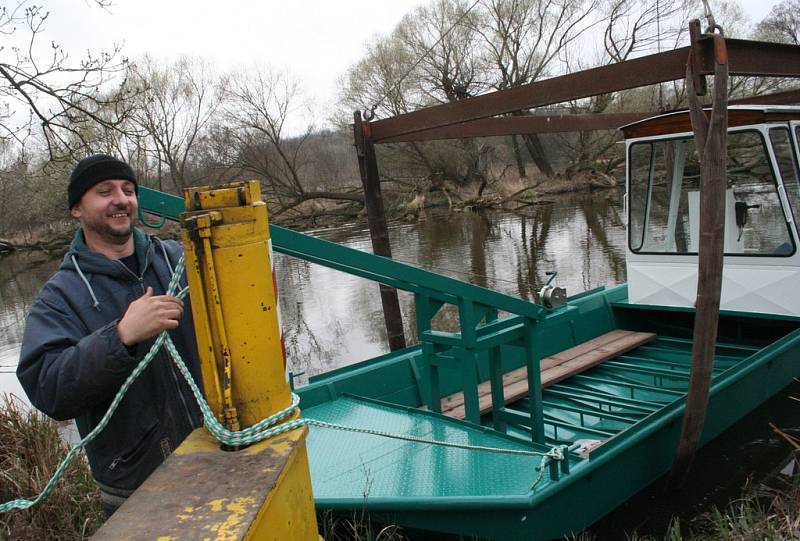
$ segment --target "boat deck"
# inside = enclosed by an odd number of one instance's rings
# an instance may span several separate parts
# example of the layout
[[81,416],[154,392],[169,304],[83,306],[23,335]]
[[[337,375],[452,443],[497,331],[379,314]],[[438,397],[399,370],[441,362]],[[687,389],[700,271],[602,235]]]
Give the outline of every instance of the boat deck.
[[[373,507],[384,498],[388,500],[445,498],[528,497],[552,483],[547,473],[532,491],[542,458],[445,447],[313,426],[308,440],[315,496],[320,506],[368,499]],[[691,351],[691,340],[660,336],[655,340],[543,389],[546,440],[548,444],[584,444],[584,458],[592,448],[636,425],[684,395],[688,386]],[[530,443],[530,420],[528,400],[524,398],[510,405],[503,420],[507,434],[420,409],[394,405],[347,394],[304,410],[304,416],[328,422],[440,441],[505,449],[544,450]],[[756,347],[722,343],[717,347],[714,371],[715,378],[757,351]],[[574,452],[570,458],[570,468],[581,467],[581,456]],[[484,424],[495,425],[491,417],[487,416]]]
[[[528,495],[538,475],[536,469],[542,458],[471,450],[408,441],[313,426],[308,439],[309,448],[315,451],[311,463],[314,494],[318,501],[333,497],[338,498],[367,499],[372,503],[382,498],[431,497],[521,496]],[[329,422],[459,444],[517,450],[533,450],[532,444],[480,427],[417,409],[390,405],[354,396],[343,396],[333,401],[304,410],[305,417]],[[539,485],[548,483],[546,478]]]
[[[592,367],[655,339],[656,334],[621,330],[615,330],[551,356],[543,358],[540,362],[541,376],[541,386],[545,388],[587,370]],[[504,403],[509,404],[515,402],[526,396],[529,392],[527,367],[521,367],[502,376]],[[453,418],[464,419],[466,415],[464,392],[458,392],[441,400],[441,413]],[[478,385],[479,411],[482,416],[492,410],[491,382],[486,381]]]
[[[550,443],[570,443],[579,439],[604,440],[618,434],[686,394],[690,375],[692,341],[660,336],[656,340],[598,365],[589,370],[542,390],[545,416],[545,435]],[[715,378],[757,351],[758,347],[719,343],[716,350],[713,374]],[[511,407],[523,412],[527,409],[527,400],[523,399]]]

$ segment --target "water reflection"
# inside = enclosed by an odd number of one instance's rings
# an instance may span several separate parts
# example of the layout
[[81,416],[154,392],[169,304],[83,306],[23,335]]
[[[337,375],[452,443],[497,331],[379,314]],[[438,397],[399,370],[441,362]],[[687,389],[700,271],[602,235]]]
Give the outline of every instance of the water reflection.
[[[395,259],[478,285],[530,300],[547,279],[546,271],[559,271],[557,283],[573,294],[602,285],[615,284],[624,280],[624,229],[620,216],[621,192],[604,192],[600,194],[569,197],[528,209],[525,214],[429,211],[416,223],[391,225],[390,238]],[[276,266],[285,341],[291,369],[312,375],[386,353],[387,349],[378,287],[376,283],[276,253]],[[20,392],[14,374],[26,311],[41,286],[56,269],[61,259],[34,253],[8,256],[0,260],[0,378],[0,392]],[[351,226],[312,232],[317,236],[364,251],[372,251],[368,231],[365,226]],[[401,292],[400,302],[408,339],[415,343],[413,295]],[[455,310],[445,311],[437,317],[436,328],[451,328],[458,324]]]
[[[553,204],[540,205],[521,214],[430,211],[417,223],[392,225],[390,235],[394,258],[455,278],[529,300],[548,279],[546,271],[559,271],[557,282],[572,295],[598,286],[620,284],[625,278],[624,252],[625,232],[621,217],[620,192],[605,192],[601,194],[566,197]],[[377,284],[291,258],[279,256],[277,260],[285,334],[292,368],[314,374],[385,353],[387,349]],[[364,227],[316,231],[314,235],[370,252],[369,233]],[[416,341],[413,325],[415,315],[412,295],[401,293],[400,302],[409,341]],[[435,328],[445,329],[457,326],[456,309],[441,310],[434,322]]]
[[29,306],[42,284],[53,274],[60,264],[61,256],[52,256],[42,252],[34,252],[6,256],[0,260],[0,392],[12,393],[19,397],[25,396],[16,378],[15,373],[24,326],[24,320]]

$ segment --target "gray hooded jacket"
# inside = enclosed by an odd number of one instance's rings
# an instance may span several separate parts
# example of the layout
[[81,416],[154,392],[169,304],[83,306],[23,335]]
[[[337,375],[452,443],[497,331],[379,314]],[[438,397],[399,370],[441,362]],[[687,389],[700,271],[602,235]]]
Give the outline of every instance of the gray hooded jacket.
[[[164,294],[182,250],[178,242],[158,240],[135,228],[134,236],[140,276],[136,276],[123,263],[89,251],[79,230],[59,270],[42,288],[27,317],[17,375],[31,402],[39,409],[57,420],[75,419],[81,437],[86,436],[100,421],[121,385],[150,348],[152,339],[128,349],[120,340],[116,326],[130,303],[152,286],[155,295]],[[189,388],[163,348],[130,388],[108,425],[86,449],[93,475],[104,489],[123,496],[136,489],[191,431],[202,424],[202,415]],[[169,334],[198,384],[202,384],[190,308],[187,303],[180,326]]]

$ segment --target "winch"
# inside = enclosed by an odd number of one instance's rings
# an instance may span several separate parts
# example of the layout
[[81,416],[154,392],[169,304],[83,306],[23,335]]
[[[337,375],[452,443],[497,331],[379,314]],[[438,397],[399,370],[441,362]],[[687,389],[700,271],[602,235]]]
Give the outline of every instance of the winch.
[[539,294],[540,303],[546,308],[552,310],[565,305],[567,300],[566,289],[558,286],[551,285],[557,276],[557,271],[549,271],[545,273],[550,277],[544,286],[540,289]]

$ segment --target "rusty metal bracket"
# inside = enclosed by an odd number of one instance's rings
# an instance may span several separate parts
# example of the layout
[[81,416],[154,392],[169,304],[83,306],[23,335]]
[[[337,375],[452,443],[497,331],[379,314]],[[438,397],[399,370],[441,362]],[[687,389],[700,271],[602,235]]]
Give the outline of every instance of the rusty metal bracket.
[[357,156],[360,158],[364,158],[365,154],[364,127],[365,123],[362,119],[362,115],[360,111],[354,111],[354,118],[353,130],[354,134],[354,145],[356,148]]
[[690,68],[694,91],[696,96],[703,96],[707,95],[707,82],[705,77],[701,72],[701,67],[700,60],[703,56],[702,48],[700,41],[703,37],[700,20],[694,19],[689,22],[690,50],[688,61]]
[[[693,21],[690,26],[691,42],[689,46],[556,77],[431,107],[368,123],[372,142],[378,143],[402,140],[415,140],[412,134],[532,108],[541,107],[596,95],[681,79],[685,77],[687,58],[691,54],[692,72],[695,78],[695,88],[701,96],[706,93],[703,76],[714,74],[714,46],[710,34],[702,34],[699,21]],[[770,77],[800,77],[800,46],[744,40],[725,39],[730,59],[728,68],[731,75]]]

